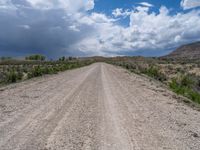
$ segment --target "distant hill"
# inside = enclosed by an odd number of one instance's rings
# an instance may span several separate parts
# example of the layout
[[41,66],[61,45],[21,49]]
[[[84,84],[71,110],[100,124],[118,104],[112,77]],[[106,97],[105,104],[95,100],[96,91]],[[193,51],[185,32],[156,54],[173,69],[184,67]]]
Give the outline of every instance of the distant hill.
[[181,46],[171,53],[161,58],[179,59],[200,59],[200,42],[196,42],[194,43],[193,43]]

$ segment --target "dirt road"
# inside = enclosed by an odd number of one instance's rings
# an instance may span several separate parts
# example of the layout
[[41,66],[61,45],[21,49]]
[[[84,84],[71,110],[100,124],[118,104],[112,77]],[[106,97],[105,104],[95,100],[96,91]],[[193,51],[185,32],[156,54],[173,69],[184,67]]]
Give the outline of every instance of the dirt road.
[[96,63],[96,64],[51,76],[47,76],[11,85],[0,89],[0,150],[159,150],[163,149],[180,150],[200,150],[200,112],[195,110],[176,100],[174,94],[143,77],[129,73],[123,69],[102,63]]

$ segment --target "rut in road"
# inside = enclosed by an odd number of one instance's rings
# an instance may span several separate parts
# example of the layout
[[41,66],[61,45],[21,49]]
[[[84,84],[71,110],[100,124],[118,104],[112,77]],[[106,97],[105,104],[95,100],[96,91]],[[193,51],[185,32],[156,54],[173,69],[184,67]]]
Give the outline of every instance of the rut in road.
[[51,76],[46,76],[11,85],[0,89],[0,149],[5,150],[78,150],[144,150],[170,149],[185,150],[189,149],[200,150],[200,112],[177,101],[173,93],[146,78],[133,74],[129,73],[123,69],[104,63],[96,63],[96,64]]

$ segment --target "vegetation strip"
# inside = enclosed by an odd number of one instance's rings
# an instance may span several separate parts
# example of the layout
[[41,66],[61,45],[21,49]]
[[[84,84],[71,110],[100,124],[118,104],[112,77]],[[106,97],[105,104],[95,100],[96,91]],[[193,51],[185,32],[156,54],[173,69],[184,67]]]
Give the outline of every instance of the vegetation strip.
[[[174,61],[166,59],[150,58],[135,57],[133,58],[129,57],[128,59],[122,59],[123,57],[121,58],[108,60],[107,62],[111,64],[120,66],[132,72],[139,74],[144,74],[161,82],[167,85],[171,90],[179,95],[181,95],[190,99],[195,102],[200,104],[200,78],[198,74],[192,73],[190,72],[195,68],[200,68],[200,62],[194,62],[190,61],[189,63],[180,61]],[[180,67],[175,67],[178,66]]]
[[68,58],[63,57],[56,61],[45,61],[45,56],[35,55],[30,56],[26,57],[26,60],[20,60],[4,59],[4,60],[0,62],[0,85],[11,83],[13,83],[24,80],[40,76],[47,74],[55,74],[59,72],[81,67],[88,65],[89,65],[94,62],[93,61],[88,59],[89,60],[82,60],[70,57]]

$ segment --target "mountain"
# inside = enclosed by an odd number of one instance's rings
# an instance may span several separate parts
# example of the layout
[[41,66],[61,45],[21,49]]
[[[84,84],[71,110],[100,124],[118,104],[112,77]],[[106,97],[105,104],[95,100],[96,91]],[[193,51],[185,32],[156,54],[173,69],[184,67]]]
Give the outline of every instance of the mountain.
[[174,51],[167,55],[162,58],[178,59],[200,59],[200,42],[196,42],[194,43],[193,43],[181,46]]

